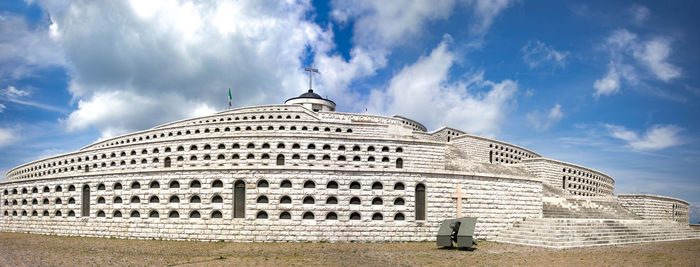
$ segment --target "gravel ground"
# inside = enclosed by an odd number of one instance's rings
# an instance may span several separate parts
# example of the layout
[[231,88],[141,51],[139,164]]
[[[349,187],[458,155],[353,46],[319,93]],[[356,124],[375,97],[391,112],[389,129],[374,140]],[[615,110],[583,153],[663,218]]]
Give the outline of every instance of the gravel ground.
[[373,266],[467,266],[471,265],[510,266],[516,265],[539,266],[700,266],[700,240],[677,241],[576,249],[556,250],[502,244],[483,241],[473,250],[438,249],[433,242],[385,243],[241,243],[132,240],[52,236],[12,233],[0,233],[0,265],[5,266],[90,266],[135,265],[275,266],[346,266],[350,265]]

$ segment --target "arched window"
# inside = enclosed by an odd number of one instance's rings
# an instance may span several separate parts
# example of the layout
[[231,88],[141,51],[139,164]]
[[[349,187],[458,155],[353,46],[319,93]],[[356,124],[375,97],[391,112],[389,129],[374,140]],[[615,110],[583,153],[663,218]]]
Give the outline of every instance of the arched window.
[[288,180],[283,180],[280,185],[281,188],[290,188],[292,187],[292,183]]
[[223,217],[221,212],[218,210],[214,210],[213,212],[212,210],[211,217],[213,219],[219,219]]
[[191,212],[190,213],[190,218],[201,218],[201,216],[199,212],[195,210]]
[[201,188],[201,183],[197,180],[193,180],[192,182],[191,180],[189,187],[192,188]]
[[375,197],[372,201],[372,205],[382,205],[383,203],[382,199],[379,197]]
[[420,183],[416,185],[415,190],[415,216],[416,220],[425,220],[426,212],[426,190],[425,186],[421,183]]
[[383,220],[383,215],[380,213],[374,213],[372,217],[372,220]]
[[349,218],[351,220],[361,220],[361,217],[359,213],[358,212],[355,212],[351,213],[351,214]]
[[159,198],[156,196],[154,195],[149,198],[149,203],[159,203]]
[[332,197],[330,197],[326,200],[326,204],[338,204],[338,201],[336,197],[330,196]]
[[308,180],[304,183],[303,187],[306,188],[315,188],[315,183],[313,182],[314,181]]
[[256,203],[268,203],[269,201],[267,197],[263,195],[261,195],[257,198]]
[[285,211],[285,212],[280,213],[280,214],[279,218],[281,219],[288,220],[286,219],[291,219],[291,217],[290,213]]
[[280,203],[283,204],[291,204],[291,202],[292,202],[290,197],[288,196],[282,196],[280,200]]
[[180,201],[178,196],[174,195],[169,198],[169,203],[179,203]]
[[245,183],[241,180],[239,180],[235,182],[234,187],[234,218],[245,218]]
[[405,219],[405,217],[403,213],[398,213],[394,216],[394,220],[397,221],[404,221]]
[[150,218],[159,218],[159,213],[157,211],[153,210],[151,212],[150,210],[149,217]]
[[113,212],[113,216],[111,217],[116,218],[120,218],[122,217],[122,213],[118,210],[116,210]]
[[81,210],[81,217],[89,217],[90,209],[90,188],[88,185],[84,185],[82,189]]
[[327,185],[327,188],[330,189],[338,189],[338,183],[335,181],[329,181]]
[[352,197],[350,200],[349,204],[354,205],[360,205],[361,203],[361,201],[359,197]]
[[130,201],[131,204],[136,204],[140,203],[140,198],[137,196],[133,196]]
[[268,214],[264,211],[259,211],[256,215],[256,219],[268,219]]
[[193,203],[201,203],[201,200],[199,196],[195,195],[193,195],[190,199],[190,201],[188,202]]
[[173,219],[175,218],[179,218],[180,216],[178,212],[173,210],[174,211],[170,211],[168,217],[169,218]]
[[326,220],[337,220],[338,217],[336,213],[334,212],[329,212],[326,216]]
[[311,196],[306,196],[303,200],[303,204],[314,204],[315,202],[314,198]]
[[405,202],[403,198],[399,197],[394,200],[394,205],[398,206],[402,206],[405,205]]
[[138,182],[133,182],[131,185],[131,189],[140,189],[140,183]]
[[138,218],[140,217],[140,213],[136,210],[133,210],[130,215],[130,218]]
[[351,182],[351,183],[349,187],[351,189],[361,189],[360,183],[356,181],[355,181]]
[[372,189],[375,190],[379,190],[383,189],[383,185],[379,182],[374,182],[372,185]]
[[276,161],[276,165],[281,166],[283,166],[285,164],[285,160],[284,155],[280,154],[277,157]]
[[149,186],[149,188],[153,189],[156,188],[160,188],[160,185],[158,181],[152,181]]
[[106,201],[104,197],[99,197],[97,201],[98,204],[102,204],[106,203]]
[[215,188],[221,188],[223,187],[223,183],[222,181],[217,179],[212,182],[212,187]]
[[214,195],[212,198],[212,203],[223,203],[223,199],[222,197],[218,195]]
[[114,204],[118,204],[122,203],[122,198],[118,196],[114,198],[113,201]]
[[394,190],[404,190],[405,188],[404,184],[400,182],[397,182],[394,186]]
[[263,179],[257,182],[257,187],[260,188],[265,188],[269,187],[269,184],[267,180]]
[[97,214],[97,217],[105,217],[105,212],[101,210],[99,210]]
[[313,220],[315,216],[314,215],[313,213],[309,211],[310,212],[305,212],[303,215],[303,219],[306,220]]

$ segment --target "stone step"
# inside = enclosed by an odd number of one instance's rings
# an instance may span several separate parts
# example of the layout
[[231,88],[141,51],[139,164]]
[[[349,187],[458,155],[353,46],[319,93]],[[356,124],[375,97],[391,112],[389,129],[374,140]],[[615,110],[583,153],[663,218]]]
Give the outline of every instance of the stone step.
[[493,240],[499,242],[545,247],[562,248],[625,244],[673,240],[700,239],[700,231],[689,229],[691,228],[678,223],[667,221],[648,220],[580,219],[571,219],[559,218],[555,219],[541,218],[515,222],[513,226],[497,235]]
[[558,249],[575,248],[583,247],[602,246],[623,245],[640,243],[653,242],[672,241],[694,239],[698,239],[696,238],[654,239],[641,239],[624,241],[614,242],[605,241],[579,242],[550,242],[533,240],[521,239],[508,239],[504,238],[504,239],[495,240],[493,241],[504,243],[520,245],[532,246]]

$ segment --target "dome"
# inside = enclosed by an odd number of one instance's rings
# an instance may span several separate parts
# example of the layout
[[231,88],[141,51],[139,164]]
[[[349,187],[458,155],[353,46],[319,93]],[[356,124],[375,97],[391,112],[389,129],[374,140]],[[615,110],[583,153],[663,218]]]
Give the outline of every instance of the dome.
[[329,99],[325,99],[318,94],[314,93],[312,89],[309,89],[308,92],[304,93],[297,97],[291,98],[285,101],[285,104],[296,104],[301,105],[314,111],[335,111],[335,103]]
[[313,92],[313,90],[308,90],[308,92],[302,94],[298,97],[296,98],[307,98],[324,99],[321,96]]

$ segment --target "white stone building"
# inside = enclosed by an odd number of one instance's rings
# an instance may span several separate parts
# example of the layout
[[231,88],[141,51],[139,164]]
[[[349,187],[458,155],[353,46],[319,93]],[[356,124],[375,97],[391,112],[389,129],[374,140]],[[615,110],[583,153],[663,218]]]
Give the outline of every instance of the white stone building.
[[[431,132],[418,122],[399,116],[390,117],[335,112],[335,103],[310,91],[290,100],[285,104],[248,107],[223,111],[209,116],[187,119],[94,143],[74,152],[26,163],[9,171],[7,181],[0,183],[0,231],[103,237],[188,240],[267,241],[413,241],[434,240],[440,221],[457,216],[456,201],[461,200],[461,216],[478,217],[476,237],[524,244],[504,234],[525,222],[567,218],[575,223],[582,219],[613,219],[621,221],[650,219],[668,224],[688,225],[688,202],[667,197],[626,195],[619,199],[614,196],[614,179],[604,173],[578,165],[545,158],[535,152],[513,144],[477,136],[447,126]],[[697,233],[689,233],[688,238],[698,238]]]

